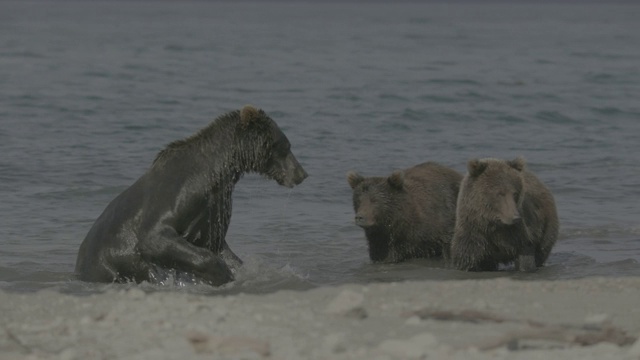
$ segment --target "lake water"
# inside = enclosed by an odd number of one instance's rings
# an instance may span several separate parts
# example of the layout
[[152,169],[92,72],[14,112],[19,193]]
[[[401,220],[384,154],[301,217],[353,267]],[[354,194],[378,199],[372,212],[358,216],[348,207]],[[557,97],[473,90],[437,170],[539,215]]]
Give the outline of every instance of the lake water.
[[[236,187],[228,244],[246,262],[235,283],[220,289],[183,284],[178,276],[163,285],[141,285],[152,290],[191,290],[217,293],[260,292],[354,282],[511,277],[525,280],[640,275],[640,5],[419,4],[340,3],[97,2],[0,2],[0,288],[9,291],[31,291],[48,288],[79,295],[125,285],[95,285],[75,280],[73,272],[78,246],[106,205],[149,167],[157,152],[170,142],[190,135],[219,115],[249,103],[265,109],[289,137],[294,152],[311,177],[291,191],[256,175],[246,175]],[[345,175],[348,170],[382,176],[427,160],[437,161],[465,173],[467,160],[476,157],[512,158],[522,154],[531,168],[554,192],[561,223],[560,238],[545,267],[532,275],[509,272],[467,273],[448,269],[444,263],[424,260],[395,265],[370,264],[363,231],[354,224],[351,194]]]

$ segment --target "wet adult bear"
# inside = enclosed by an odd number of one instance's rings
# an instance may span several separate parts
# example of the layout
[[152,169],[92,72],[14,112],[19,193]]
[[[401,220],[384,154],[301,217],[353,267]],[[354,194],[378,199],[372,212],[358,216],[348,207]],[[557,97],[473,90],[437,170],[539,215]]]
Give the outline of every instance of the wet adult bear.
[[355,213],[355,223],[364,229],[368,245],[370,259],[374,262],[399,262],[414,258],[435,258],[448,257],[448,252],[455,222],[455,206],[462,175],[454,170],[433,162],[426,162],[407,169],[393,172],[389,177],[364,177],[354,171],[348,171],[347,176],[348,182],[353,191],[353,205]]
[[291,151],[288,139],[273,120],[263,110],[247,105],[241,109],[221,116],[192,136],[172,143],[159,153],[149,169],[131,186],[113,200],[95,222],[79,248],[75,270],[81,280],[99,282],[151,281],[156,267],[189,273],[212,285],[220,285],[233,280],[233,274],[223,257],[238,259],[230,250],[225,240],[231,216],[232,190],[243,174],[249,172],[259,173],[283,186],[292,187],[301,183],[308,176]]
[[457,204],[456,226],[451,249],[452,260],[455,267],[462,270],[483,271],[497,270],[500,264],[514,263],[518,271],[533,271],[545,263],[558,236],[559,226],[557,212],[553,196],[549,190],[534,174],[527,170],[525,160],[520,157],[510,161],[489,158],[485,159],[474,159],[468,162],[468,172],[462,182]]

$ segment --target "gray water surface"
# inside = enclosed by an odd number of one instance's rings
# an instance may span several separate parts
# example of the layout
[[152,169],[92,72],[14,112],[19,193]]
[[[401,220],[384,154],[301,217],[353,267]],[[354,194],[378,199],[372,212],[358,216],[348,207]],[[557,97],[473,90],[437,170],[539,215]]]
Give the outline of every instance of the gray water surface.
[[[48,287],[82,295],[118,285],[97,285],[75,281],[73,270],[78,246],[106,205],[149,167],[156,153],[171,141],[189,136],[219,115],[251,103],[266,110],[289,137],[294,152],[311,177],[292,191],[254,175],[247,175],[237,185],[228,243],[246,262],[235,283],[220,289],[184,284],[178,275],[148,289],[186,289],[208,292],[265,292],[355,282],[512,277],[525,280],[640,275],[640,145],[640,7],[632,5],[572,5],[320,3],[117,2],[0,2],[0,289],[28,292]],[[441,262],[424,260],[395,265],[370,265],[363,231],[354,225],[350,189],[344,176],[348,170],[379,176],[425,161],[437,161],[463,172],[470,157],[512,158],[522,154],[531,168],[554,192],[561,221],[560,238],[545,268],[532,275],[511,272],[467,273],[449,269]]]

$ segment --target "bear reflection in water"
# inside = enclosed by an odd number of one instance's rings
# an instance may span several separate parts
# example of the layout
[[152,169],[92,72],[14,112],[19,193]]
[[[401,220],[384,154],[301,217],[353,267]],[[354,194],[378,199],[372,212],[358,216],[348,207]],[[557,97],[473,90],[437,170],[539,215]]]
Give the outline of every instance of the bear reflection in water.
[[292,187],[299,184],[308,176],[291,151],[288,139],[273,120],[261,110],[248,105],[240,110],[231,112],[219,117],[208,126],[187,139],[175,141],[159,153],[150,168],[132,185],[113,200],[95,222],[82,243],[78,253],[75,270],[81,280],[99,282],[151,281],[157,268],[172,269],[179,272],[190,273],[204,282],[217,286],[234,280],[230,266],[240,265],[241,261],[229,248],[225,239],[232,211],[232,190],[244,173],[252,172],[261,174],[283,186]]

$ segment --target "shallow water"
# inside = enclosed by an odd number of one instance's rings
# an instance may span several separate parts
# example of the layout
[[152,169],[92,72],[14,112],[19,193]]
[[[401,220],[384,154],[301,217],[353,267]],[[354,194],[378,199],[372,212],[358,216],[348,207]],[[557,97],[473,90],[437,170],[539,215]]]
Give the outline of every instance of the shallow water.
[[[0,2],[0,288],[13,291],[31,291],[50,287],[78,295],[126,285],[99,285],[77,282],[72,275],[78,246],[107,203],[138,178],[165,144],[192,134],[218,115],[251,103],[266,110],[290,138],[292,149],[311,177],[292,191],[254,175],[246,175],[236,188],[228,243],[245,262],[236,282],[220,289],[184,284],[179,273],[159,286],[142,285],[155,290],[185,289],[207,292],[267,292],[285,288],[302,289],[328,284],[416,279],[456,279],[507,276],[525,280],[640,275],[640,217],[639,200],[640,72],[640,7],[631,5],[326,4],[167,2]],[[467,160],[474,157],[511,158],[522,154],[531,168],[555,194],[561,222],[560,238],[546,266],[536,273],[464,273],[448,269],[441,262],[421,260],[397,265],[370,265],[363,232],[352,223],[351,191],[344,176],[351,168],[365,175],[382,175],[432,159],[464,172]]]

